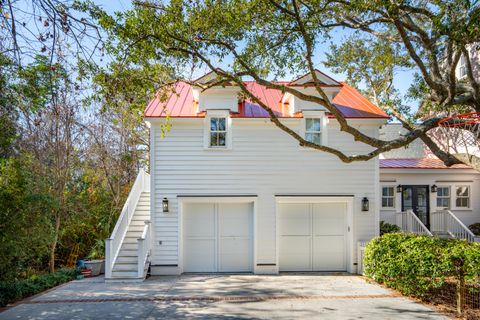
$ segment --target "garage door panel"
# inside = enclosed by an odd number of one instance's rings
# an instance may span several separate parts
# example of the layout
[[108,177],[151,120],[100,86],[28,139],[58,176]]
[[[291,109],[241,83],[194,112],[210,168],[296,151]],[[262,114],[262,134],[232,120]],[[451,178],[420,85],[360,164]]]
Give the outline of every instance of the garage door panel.
[[[341,271],[346,270],[346,203],[303,203],[301,204],[283,204],[279,205],[279,221],[280,225],[279,240],[279,265],[280,271]],[[293,236],[300,233],[304,235]]]
[[230,237],[228,238],[221,238],[219,246],[219,272],[246,272],[252,270],[251,253],[251,245],[250,238],[243,238],[245,239]]
[[341,271],[346,269],[345,256],[345,244],[343,236],[314,236],[313,246],[314,250],[313,259],[313,269],[317,271]]
[[187,213],[185,217],[184,229],[184,233],[190,237],[215,237],[215,213],[213,204],[205,204],[185,204],[185,212]]
[[339,203],[329,203],[325,204],[313,204],[313,229],[314,235],[343,235],[345,230],[345,204]]
[[290,236],[289,235],[295,236],[306,235],[310,235],[311,231],[309,204],[283,204],[279,207],[280,215],[280,235]]
[[186,253],[185,258],[185,270],[188,272],[215,272],[215,239],[201,239],[197,238],[193,239],[188,239],[188,237],[185,241],[185,249]]
[[253,204],[249,203],[229,204],[201,203],[196,204],[186,204],[183,219],[184,272],[248,272],[253,270]]
[[253,208],[252,204],[246,204],[243,203],[239,204],[218,204],[219,233],[220,237],[227,236],[250,237],[251,235],[252,216]]
[[309,236],[285,236],[280,238],[280,271],[307,271],[311,269],[311,241]]

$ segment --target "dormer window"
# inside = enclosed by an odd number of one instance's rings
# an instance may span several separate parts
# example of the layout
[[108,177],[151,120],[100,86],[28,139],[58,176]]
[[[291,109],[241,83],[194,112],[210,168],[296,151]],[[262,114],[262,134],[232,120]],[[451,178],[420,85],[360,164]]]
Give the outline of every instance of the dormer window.
[[204,148],[211,150],[222,150],[231,148],[232,135],[231,130],[231,121],[230,114],[228,110],[207,110],[207,114],[205,118],[204,135]]
[[320,145],[322,140],[321,139],[322,130],[321,129],[321,119],[319,118],[306,118],[305,121],[306,126],[305,131],[305,140],[315,143]]
[[212,147],[226,147],[227,129],[227,119],[224,117],[213,117],[211,118],[210,119],[210,141],[209,146]]
[[314,143],[318,145],[327,145],[327,132],[328,134],[327,125],[328,120],[324,111],[303,111],[303,118],[300,125],[300,132],[303,137],[307,141]]

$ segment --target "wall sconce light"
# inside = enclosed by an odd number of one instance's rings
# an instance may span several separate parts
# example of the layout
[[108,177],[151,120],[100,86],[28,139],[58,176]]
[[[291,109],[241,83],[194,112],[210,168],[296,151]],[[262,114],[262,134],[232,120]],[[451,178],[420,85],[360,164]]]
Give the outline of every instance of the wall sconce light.
[[169,203],[167,198],[163,198],[162,205],[163,211],[164,213],[168,213],[169,211]]
[[437,191],[437,187],[435,184],[431,186],[431,191],[432,193],[436,193]]
[[402,191],[402,185],[399,184],[399,186],[398,184],[396,188],[397,192],[397,193],[401,193]]
[[364,197],[362,200],[362,211],[369,211],[369,201],[367,197]]

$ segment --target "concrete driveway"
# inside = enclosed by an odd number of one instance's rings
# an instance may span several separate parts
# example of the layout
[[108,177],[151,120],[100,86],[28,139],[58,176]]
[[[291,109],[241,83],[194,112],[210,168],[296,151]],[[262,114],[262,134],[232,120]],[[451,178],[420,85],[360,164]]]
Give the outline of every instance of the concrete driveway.
[[32,299],[24,301],[0,314],[0,319],[179,319],[290,319],[294,318],[313,319],[448,319],[425,306],[414,302],[377,285],[368,283],[360,277],[348,275],[304,274],[283,274],[278,276],[236,275],[191,275],[152,277],[141,283],[105,283],[102,278],[94,278],[71,282]]

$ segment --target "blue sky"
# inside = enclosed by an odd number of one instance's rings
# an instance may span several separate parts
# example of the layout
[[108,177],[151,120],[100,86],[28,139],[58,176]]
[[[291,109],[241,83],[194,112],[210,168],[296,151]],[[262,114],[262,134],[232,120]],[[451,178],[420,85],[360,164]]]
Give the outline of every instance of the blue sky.
[[[113,1],[99,0],[95,0],[95,3],[102,6],[108,13],[112,14],[117,11],[122,11],[127,10],[132,7],[130,0],[119,0]],[[321,46],[317,49],[315,57],[315,64],[317,68],[325,72],[330,75],[334,78],[339,81],[345,80],[345,75],[341,74],[336,74],[334,73],[323,65],[322,61],[325,60],[325,52],[328,47],[328,43],[323,46]],[[413,73],[409,71],[398,72],[394,80],[395,87],[399,89],[401,93],[406,93],[411,84],[413,80]],[[345,31],[340,30],[333,35],[332,42],[339,43],[349,34]],[[281,79],[284,80],[291,80],[289,79]]]

